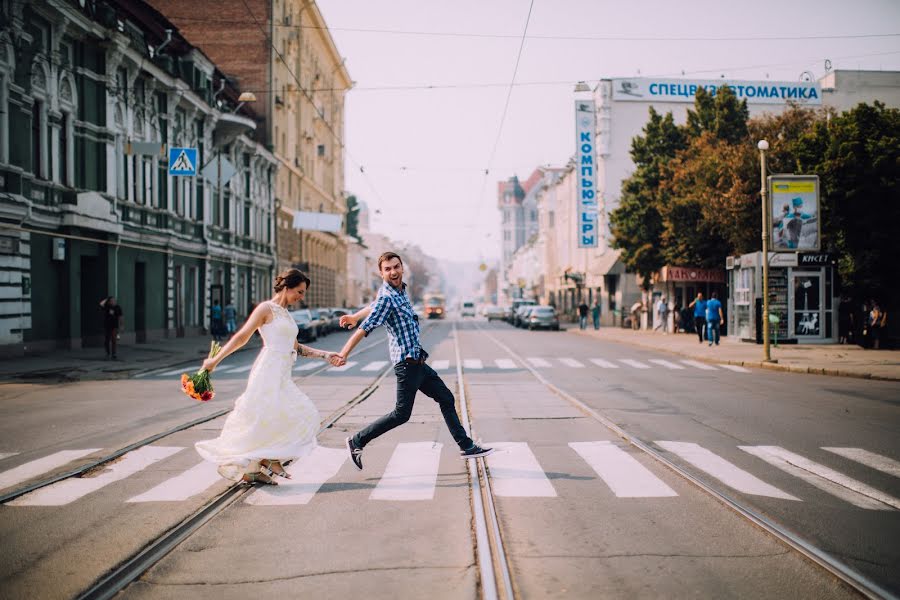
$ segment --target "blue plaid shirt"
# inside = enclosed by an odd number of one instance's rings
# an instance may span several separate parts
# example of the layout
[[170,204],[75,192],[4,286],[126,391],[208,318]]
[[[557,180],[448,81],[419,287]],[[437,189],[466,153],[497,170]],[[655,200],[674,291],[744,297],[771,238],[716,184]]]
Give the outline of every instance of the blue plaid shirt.
[[417,316],[406,292],[406,284],[402,284],[402,289],[398,290],[385,282],[380,289],[371,313],[363,322],[360,327],[367,335],[381,325],[385,325],[389,335],[389,346],[390,358],[395,365],[409,357],[417,360],[424,354],[419,342],[420,330]]

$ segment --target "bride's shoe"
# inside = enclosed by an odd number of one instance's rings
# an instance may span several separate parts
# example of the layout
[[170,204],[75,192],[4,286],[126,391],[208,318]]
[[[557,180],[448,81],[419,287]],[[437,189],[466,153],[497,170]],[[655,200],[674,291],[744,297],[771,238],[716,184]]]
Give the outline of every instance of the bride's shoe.
[[254,484],[258,483],[268,485],[278,485],[278,483],[265,473],[261,472],[254,473],[245,473],[240,481],[247,483]]
[[261,468],[267,470],[269,475],[275,475],[287,479],[291,479],[291,475],[286,471],[279,460],[274,460],[264,459],[260,461]]

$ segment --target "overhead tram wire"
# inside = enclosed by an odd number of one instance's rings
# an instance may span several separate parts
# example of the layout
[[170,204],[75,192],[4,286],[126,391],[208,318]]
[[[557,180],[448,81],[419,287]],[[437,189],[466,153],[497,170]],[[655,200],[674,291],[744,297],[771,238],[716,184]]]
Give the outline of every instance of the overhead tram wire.
[[267,35],[265,28],[253,12],[246,0],[241,0],[248,13],[262,33],[264,38],[281,61],[285,68],[296,83],[299,90],[301,91],[335,140],[339,148],[344,151],[346,156],[350,162],[356,165],[368,184],[374,194],[381,204],[385,202],[365,171],[363,166],[351,156],[343,141],[331,125],[325,118],[324,112],[317,107],[311,94],[302,84],[298,77],[291,68],[289,64],[282,54],[274,44],[274,40]]

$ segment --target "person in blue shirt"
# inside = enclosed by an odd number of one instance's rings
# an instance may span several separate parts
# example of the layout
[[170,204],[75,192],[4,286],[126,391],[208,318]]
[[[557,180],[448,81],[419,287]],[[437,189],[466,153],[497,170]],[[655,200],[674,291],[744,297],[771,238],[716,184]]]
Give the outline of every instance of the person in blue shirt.
[[704,342],[704,329],[706,325],[706,315],[707,301],[704,300],[703,292],[698,292],[697,297],[688,306],[693,309],[693,313],[695,329],[698,335],[699,343]]
[[706,318],[708,339],[710,347],[714,343],[718,346],[720,339],[720,326],[724,316],[722,310],[722,305],[718,298],[717,292],[713,292],[710,299],[706,304]]
[[348,340],[338,355],[340,364],[344,364],[355,346],[372,331],[383,324],[387,329],[390,355],[397,381],[396,408],[345,440],[355,467],[362,470],[362,453],[365,446],[374,439],[407,422],[411,415],[416,394],[419,390],[439,403],[442,415],[451,434],[459,447],[461,458],[470,459],[489,455],[494,450],[476,445],[467,434],[456,411],[454,396],[439,376],[426,362],[428,355],[421,346],[418,317],[410,302],[403,278],[403,265],[400,256],[392,252],[386,252],[378,258],[379,272],[384,282],[374,303],[353,315],[345,315],[340,318],[340,327],[353,328],[362,319],[360,327]]

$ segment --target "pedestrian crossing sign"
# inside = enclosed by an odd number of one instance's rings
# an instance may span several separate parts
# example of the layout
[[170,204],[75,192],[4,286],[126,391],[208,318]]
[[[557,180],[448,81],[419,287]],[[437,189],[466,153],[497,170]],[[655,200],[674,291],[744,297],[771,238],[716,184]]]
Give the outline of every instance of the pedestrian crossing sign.
[[197,156],[198,152],[197,148],[169,148],[169,175],[176,176],[196,176],[197,172]]

